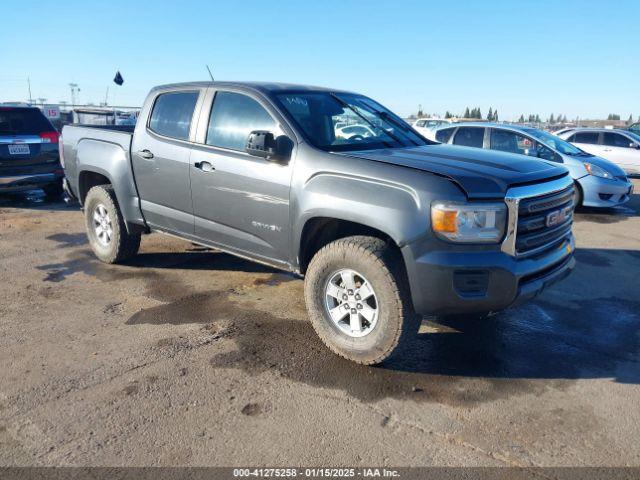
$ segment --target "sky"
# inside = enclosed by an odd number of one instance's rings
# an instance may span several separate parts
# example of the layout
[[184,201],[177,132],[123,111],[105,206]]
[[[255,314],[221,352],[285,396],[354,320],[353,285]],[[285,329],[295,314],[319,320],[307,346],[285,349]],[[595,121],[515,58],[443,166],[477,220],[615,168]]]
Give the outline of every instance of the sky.
[[[501,1],[444,0],[400,1],[306,1],[169,1],[3,0],[0,34],[0,101],[26,101],[30,79],[33,98],[46,98],[49,102],[70,101],[69,82],[80,85],[79,103],[103,102],[107,93],[110,105],[140,106],[149,89],[158,84],[209,79],[205,64],[209,64],[216,80],[277,81],[325,86],[365,93],[404,117],[417,111],[420,104],[425,112],[463,114],[465,107],[480,107],[484,116],[490,107],[497,109],[501,120],[515,120],[522,114],[564,114],[571,118],[601,118],[613,113],[636,119],[640,114],[640,57],[637,46],[640,23],[640,0],[619,1]],[[118,69],[124,78],[124,86],[117,86],[112,80]]]

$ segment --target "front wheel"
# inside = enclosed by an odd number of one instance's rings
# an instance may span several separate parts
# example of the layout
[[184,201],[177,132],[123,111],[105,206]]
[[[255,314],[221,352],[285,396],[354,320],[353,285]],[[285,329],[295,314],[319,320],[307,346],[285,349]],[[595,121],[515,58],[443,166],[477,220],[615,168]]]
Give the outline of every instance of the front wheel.
[[395,247],[378,238],[363,236],[353,236],[335,241],[322,248],[313,258],[306,273],[305,284],[305,300],[314,328],[321,339],[334,353],[357,363],[369,365],[380,363],[391,356],[401,352],[418,331],[419,317],[414,313],[400,254]]
[[86,229],[90,245],[95,255],[102,261],[106,263],[119,263],[135,255],[138,251],[141,238],[141,234],[131,234],[127,232],[124,220],[119,208],[113,188],[108,184],[91,188],[86,196],[84,208]]

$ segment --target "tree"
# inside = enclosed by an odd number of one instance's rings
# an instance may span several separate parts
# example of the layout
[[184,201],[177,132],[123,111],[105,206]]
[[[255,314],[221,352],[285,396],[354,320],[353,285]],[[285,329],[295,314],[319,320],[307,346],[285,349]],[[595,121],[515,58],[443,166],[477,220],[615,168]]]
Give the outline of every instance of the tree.
[[498,110],[496,109],[493,114],[493,121],[496,122],[499,120],[498,114]]
[[549,124],[554,124],[556,120],[555,121],[554,114],[552,113],[549,118]]
[[541,123],[541,120],[538,114],[536,114],[535,117],[535,123]]
[[447,110],[445,114],[445,119],[449,119],[453,117],[453,115]]
[[467,119],[470,118],[470,112],[468,107],[467,107],[464,114],[463,118]]
[[633,118],[631,114],[630,114],[629,118],[627,122],[628,126],[629,125],[633,123]]
[[518,123],[525,123],[525,119],[523,114],[521,114],[520,119],[519,117]]
[[620,120],[620,115],[616,114],[609,114],[607,120],[618,121]]
[[493,121],[493,111],[491,106],[487,115],[487,120],[489,121]]

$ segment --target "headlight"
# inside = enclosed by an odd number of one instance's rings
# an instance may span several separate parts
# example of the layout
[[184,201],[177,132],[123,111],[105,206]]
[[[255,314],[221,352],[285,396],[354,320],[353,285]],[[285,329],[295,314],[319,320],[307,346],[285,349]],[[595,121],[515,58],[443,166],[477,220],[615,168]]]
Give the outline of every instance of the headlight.
[[507,214],[506,205],[501,203],[489,204],[462,204],[443,202],[435,202],[431,208],[431,216],[432,228],[437,236],[450,241],[464,243],[497,243],[502,239],[505,230]]
[[587,162],[583,162],[586,169],[589,174],[594,176],[604,178],[613,179],[613,175],[604,169],[596,165]]

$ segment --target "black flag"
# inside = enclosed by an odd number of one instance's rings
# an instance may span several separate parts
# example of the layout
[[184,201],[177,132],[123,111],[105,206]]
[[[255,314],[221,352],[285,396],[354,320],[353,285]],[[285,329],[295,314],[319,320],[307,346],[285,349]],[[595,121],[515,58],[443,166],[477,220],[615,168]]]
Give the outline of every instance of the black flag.
[[120,72],[118,70],[113,80],[116,84],[120,86],[123,84],[124,80]]

